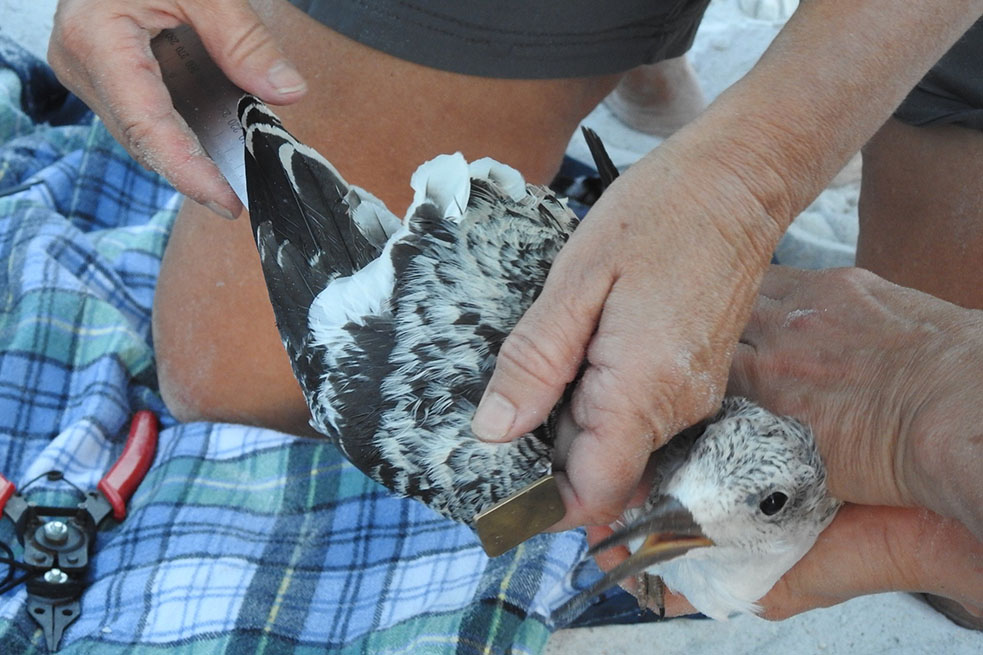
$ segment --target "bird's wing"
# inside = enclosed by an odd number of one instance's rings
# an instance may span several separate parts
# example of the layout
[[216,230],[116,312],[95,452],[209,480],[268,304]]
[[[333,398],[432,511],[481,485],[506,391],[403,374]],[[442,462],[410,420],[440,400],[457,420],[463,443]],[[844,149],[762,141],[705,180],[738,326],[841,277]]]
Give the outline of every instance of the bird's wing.
[[291,242],[309,262],[340,276],[350,275],[378,256],[385,241],[398,227],[400,222],[379,199],[366,191],[349,185],[333,166],[315,150],[297,141],[263,103],[246,95],[239,103],[239,116],[245,132],[247,189],[253,226],[270,221],[277,242]]
[[388,238],[398,229],[400,222],[378,198],[363,190],[349,185],[329,162],[313,149],[297,141],[263,103],[251,96],[240,99],[238,111],[245,138],[245,164],[251,221],[279,330],[294,360],[308,332],[308,312],[315,298],[333,278],[350,276],[378,257]]
[[247,187],[257,242],[280,333],[311,408],[315,427],[333,439],[356,466],[397,493],[420,499],[444,515],[469,524],[476,513],[548,472],[550,447],[532,434],[508,444],[486,444],[471,436],[468,425],[502,340],[540,290],[552,259],[575,226],[575,216],[546,189],[528,188],[519,172],[491,160],[468,163],[461,154],[441,155],[421,166],[411,179],[415,199],[402,225],[369,193],[350,186],[325,159],[290,136],[266,107],[249,97],[240,102],[240,115],[246,134]]

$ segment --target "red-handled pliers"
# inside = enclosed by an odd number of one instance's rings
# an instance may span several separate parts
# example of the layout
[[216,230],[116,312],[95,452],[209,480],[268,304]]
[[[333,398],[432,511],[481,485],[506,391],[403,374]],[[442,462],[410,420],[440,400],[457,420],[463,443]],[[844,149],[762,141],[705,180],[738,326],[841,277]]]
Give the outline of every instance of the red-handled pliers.
[[126,517],[126,503],[144,477],[152,461],[157,444],[158,424],[156,416],[148,410],[140,410],[134,415],[127,440],[121,455],[97,485],[97,490],[86,493],[84,500],[73,507],[40,506],[26,500],[7,479],[0,475],[0,511],[14,523],[18,541],[25,547],[18,567],[27,571],[28,612],[42,628],[49,652],[56,651],[65,628],[78,617],[80,608],[79,598],[86,584],[85,577],[89,561],[89,552],[99,525],[111,513],[118,522]]

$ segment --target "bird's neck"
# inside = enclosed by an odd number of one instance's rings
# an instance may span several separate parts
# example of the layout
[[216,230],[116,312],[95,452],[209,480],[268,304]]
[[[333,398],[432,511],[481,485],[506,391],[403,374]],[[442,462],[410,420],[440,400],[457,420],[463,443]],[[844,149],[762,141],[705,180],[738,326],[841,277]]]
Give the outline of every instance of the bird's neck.
[[741,549],[716,546],[709,548],[695,549],[683,556],[660,565],[657,572],[671,590],[686,597],[694,607],[711,618],[723,620],[736,613],[757,613],[760,609],[756,603],[794,563],[800,555],[791,549],[783,549],[765,554],[751,554]]

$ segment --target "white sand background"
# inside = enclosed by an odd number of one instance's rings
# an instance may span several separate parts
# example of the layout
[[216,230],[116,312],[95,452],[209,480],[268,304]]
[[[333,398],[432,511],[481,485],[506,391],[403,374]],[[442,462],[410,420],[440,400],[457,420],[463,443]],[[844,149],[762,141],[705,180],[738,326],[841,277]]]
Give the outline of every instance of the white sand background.
[[[762,653],[818,653],[976,655],[983,653],[983,635],[957,627],[911,595],[894,593],[859,598],[832,608],[812,611],[777,624],[746,616],[723,622],[680,620],[657,624],[564,630],[554,634],[547,647],[547,655],[665,655],[707,652],[723,655]],[[713,0],[690,56],[710,100],[750,68],[780,28],[784,14],[796,4],[795,0]],[[829,187],[796,221],[777,250],[781,262],[806,268],[851,265],[857,230],[856,212],[858,185],[855,181]],[[0,31],[44,58],[56,0],[0,0]],[[629,164],[657,144],[659,140],[623,127],[602,105],[585,121],[601,134],[618,165]],[[571,144],[570,153],[587,161],[586,150],[578,135]],[[759,18],[750,17],[739,5],[752,12],[757,8]]]

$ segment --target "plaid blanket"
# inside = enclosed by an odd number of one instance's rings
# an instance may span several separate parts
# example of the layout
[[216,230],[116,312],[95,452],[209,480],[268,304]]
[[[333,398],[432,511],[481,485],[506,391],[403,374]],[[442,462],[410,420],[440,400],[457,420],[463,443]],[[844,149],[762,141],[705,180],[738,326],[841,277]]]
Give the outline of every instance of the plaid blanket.
[[[0,43],[0,327],[0,471],[20,487],[53,468],[84,490],[93,487],[120,453],[132,412],[147,407],[161,416],[162,428],[154,464],[130,501],[127,519],[104,526],[97,536],[80,617],[65,631],[61,653],[250,653],[254,652],[425,653],[533,653],[541,650],[551,629],[550,612],[575,591],[570,572],[585,553],[582,533],[540,536],[496,560],[487,560],[469,529],[446,521],[419,503],[395,498],[351,466],[331,444],[238,425],[175,422],[161,402],[157,387],[150,329],[151,305],[161,258],[180,199],[163,180],[139,167],[56,83],[47,68],[6,43]],[[24,586],[0,596],[0,653],[46,653],[42,632],[27,614]],[[78,496],[68,485],[43,478],[27,489],[29,500],[73,505]],[[1,520],[0,539],[21,553],[8,520]]]

